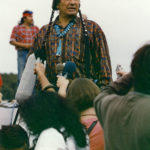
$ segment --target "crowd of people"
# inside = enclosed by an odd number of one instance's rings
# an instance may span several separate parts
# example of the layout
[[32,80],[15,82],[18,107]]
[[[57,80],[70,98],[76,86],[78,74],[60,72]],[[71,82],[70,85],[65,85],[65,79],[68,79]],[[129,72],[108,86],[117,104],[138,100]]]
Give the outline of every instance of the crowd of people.
[[[112,79],[111,62],[107,42],[104,33],[98,24],[89,20],[81,13],[79,0],[53,0],[52,13],[49,24],[44,26],[40,30],[33,24],[32,11],[24,11],[21,21],[13,30],[11,37],[10,43],[15,46],[18,53],[18,85],[21,79],[21,76],[25,66],[27,55],[35,54],[36,58],[40,58],[42,62],[36,62],[34,68],[34,73],[37,77],[37,82],[36,87],[31,97],[19,103],[18,110],[18,118],[19,122],[15,121],[13,125],[3,126],[0,132],[0,150],[27,150],[31,149],[38,150],[150,150],[150,128],[149,124],[150,98],[150,44],[147,44],[137,50],[131,63],[131,72],[116,72],[121,77],[114,81]],[[53,21],[55,11],[59,11],[58,17]],[[20,122],[23,122],[25,126],[21,126]],[[46,68],[43,62],[46,60]],[[23,60],[22,64],[19,63]],[[22,58],[20,54],[22,52]]]

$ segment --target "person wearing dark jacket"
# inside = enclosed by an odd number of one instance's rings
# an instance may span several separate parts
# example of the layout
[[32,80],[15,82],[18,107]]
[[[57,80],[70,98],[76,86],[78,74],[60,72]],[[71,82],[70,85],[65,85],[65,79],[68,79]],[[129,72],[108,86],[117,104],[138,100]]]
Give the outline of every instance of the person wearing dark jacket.
[[[131,64],[131,72],[115,82],[112,83],[108,86],[104,88],[101,92],[96,98],[94,102],[95,109],[100,122],[103,127],[104,131],[105,143],[105,150],[150,150],[150,66],[150,45],[148,44],[138,50],[135,54]],[[133,91],[128,92],[132,87]]]

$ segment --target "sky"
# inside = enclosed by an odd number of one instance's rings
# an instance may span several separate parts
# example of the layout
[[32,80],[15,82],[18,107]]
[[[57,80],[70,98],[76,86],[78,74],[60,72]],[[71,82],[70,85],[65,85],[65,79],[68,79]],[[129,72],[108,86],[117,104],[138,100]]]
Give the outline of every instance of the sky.
[[[115,71],[117,64],[121,64],[126,72],[130,71],[130,64],[134,54],[136,50],[146,43],[150,41],[150,10],[149,8],[150,4],[150,0],[81,0],[81,12],[87,15],[89,20],[92,20],[98,23],[104,32],[108,43],[111,60],[113,73],[113,77],[115,78]],[[0,7],[0,20],[1,18],[0,25],[0,73],[17,73],[17,55],[16,51],[13,46],[9,45],[10,34],[11,36],[12,28],[17,24],[21,17],[24,10],[28,9],[34,11],[34,22],[39,28],[48,23],[50,17],[52,0],[2,0]]]

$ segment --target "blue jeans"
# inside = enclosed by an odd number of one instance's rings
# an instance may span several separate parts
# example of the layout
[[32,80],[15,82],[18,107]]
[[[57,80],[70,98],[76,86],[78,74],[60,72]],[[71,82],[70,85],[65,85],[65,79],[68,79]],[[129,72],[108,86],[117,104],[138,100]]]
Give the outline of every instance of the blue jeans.
[[27,50],[21,50],[19,51],[18,49],[17,53],[17,57],[18,67],[18,84],[20,81],[21,77],[24,70],[27,58],[28,52]]

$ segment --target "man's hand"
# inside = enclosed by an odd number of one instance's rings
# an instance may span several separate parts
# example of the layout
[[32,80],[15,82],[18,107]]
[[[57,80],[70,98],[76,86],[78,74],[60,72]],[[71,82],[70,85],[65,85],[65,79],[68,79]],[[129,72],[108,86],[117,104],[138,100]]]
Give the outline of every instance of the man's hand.
[[119,70],[116,74],[120,76],[121,77],[128,74],[127,72],[120,71]]
[[68,81],[65,77],[61,76],[58,75],[57,78],[58,78],[57,83],[57,87],[62,88],[62,87],[67,88],[67,87],[69,83],[69,79]]
[[[35,64],[34,73],[37,74],[39,82],[41,86],[42,90],[46,88],[44,87],[50,86],[48,85],[52,85],[48,80],[46,76],[45,75],[45,69],[44,64],[40,63],[37,63]],[[55,89],[54,88],[51,88],[47,89],[48,91],[55,92]]]
[[24,47],[26,49],[30,49],[32,46],[32,44],[25,44]]
[[66,91],[69,83],[69,79],[68,81],[65,77],[61,76],[57,76],[58,80],[57,81],[57,87],[59,87],[59,89],[58,94],[63,97],[66,97]]
[[30,49],[32,46],[32,44],[28,44],[15,41],[11,41],[10,44],[14,45],[18,50],[21,49],[21,50],[24,49]]
[[121,76],[120,78],[110,84],[111,88],[112,86],[114,90],[115,88],[115,92],[120,95],[124,95],[128,93],[131,89],[133,85],[133,77],[131,73],[121,72],[119,72]]

